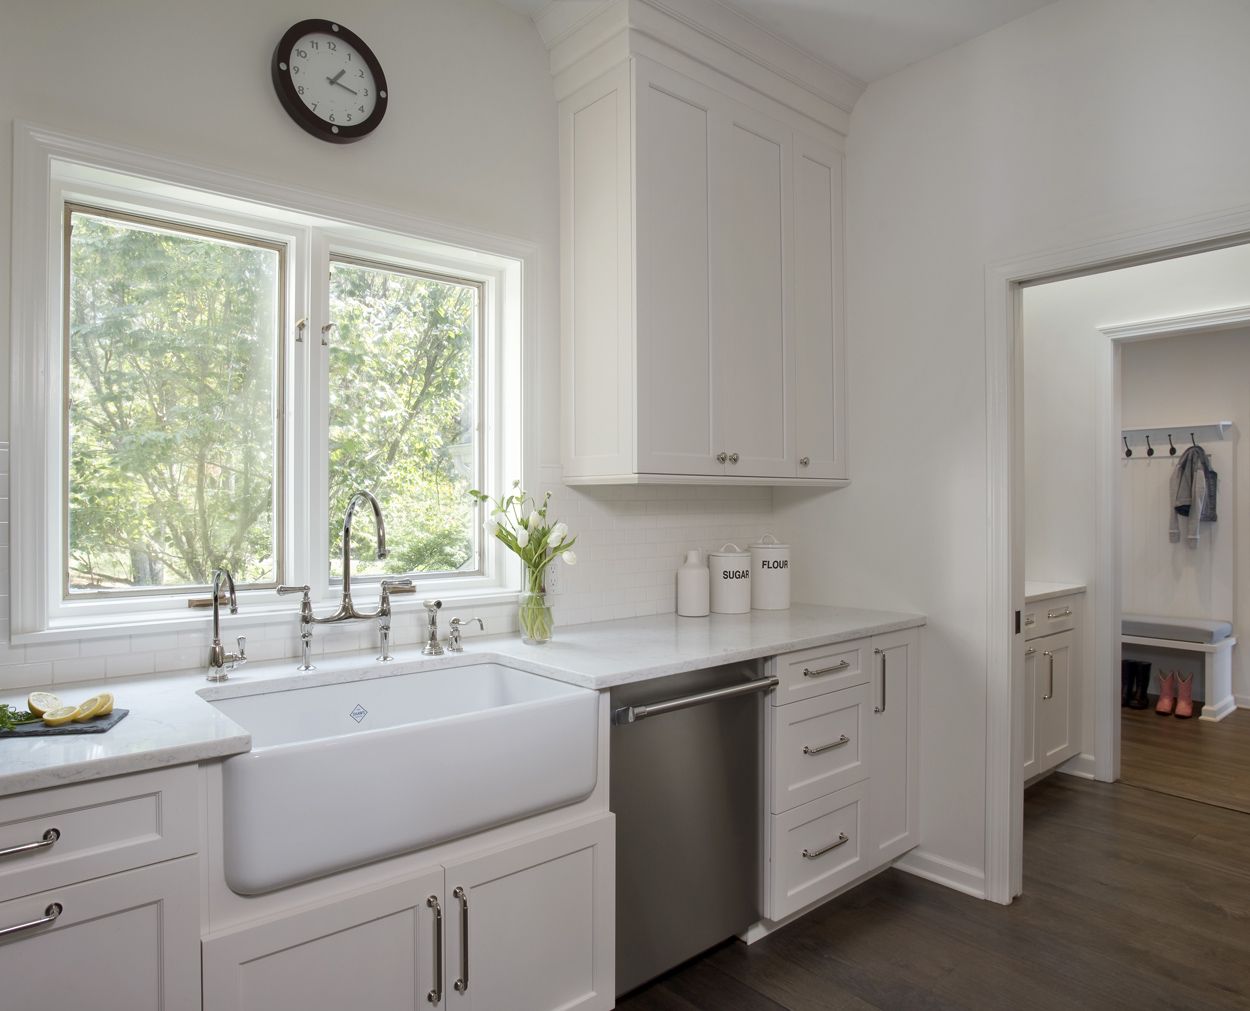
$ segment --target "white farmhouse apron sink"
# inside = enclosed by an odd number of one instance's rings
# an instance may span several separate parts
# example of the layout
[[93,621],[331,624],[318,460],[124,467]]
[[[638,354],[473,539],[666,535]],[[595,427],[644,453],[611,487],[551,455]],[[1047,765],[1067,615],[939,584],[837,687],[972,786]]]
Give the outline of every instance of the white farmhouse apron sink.
[[585,799],[597,783],[597,693],[495,663],[479,664],[216,700],[210,703],[252,733],[253,750],[223,762],[224,869],[228,885],[239,894],[258,894],[382,858],[426,847]]

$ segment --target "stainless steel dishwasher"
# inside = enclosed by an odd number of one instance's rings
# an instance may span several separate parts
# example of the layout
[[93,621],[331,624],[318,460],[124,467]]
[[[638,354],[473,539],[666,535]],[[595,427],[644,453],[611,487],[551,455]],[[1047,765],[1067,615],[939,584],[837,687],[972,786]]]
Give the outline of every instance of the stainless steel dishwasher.
[[610,806],[616,817],[616,991],[621,995],[727,938],[737,935],[759,919],[762,895],[763,778],[762,773],[763,697],[779,680],[762,677],[760,662],[695,671],[612,689],[613,722],[610,743]]

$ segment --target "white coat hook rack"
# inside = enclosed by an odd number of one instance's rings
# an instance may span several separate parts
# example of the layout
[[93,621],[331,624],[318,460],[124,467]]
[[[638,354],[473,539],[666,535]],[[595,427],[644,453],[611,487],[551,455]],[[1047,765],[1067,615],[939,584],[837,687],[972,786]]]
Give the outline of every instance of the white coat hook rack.
[[1200,445],[1204,442],[1226,441],[1234,438],[1235,430],[1232,421],[1220,421],[1211,423],[1143,428],[1123,428],[1121,435],[1124,457],[1130,459],[1148,459],[1163,455],[1163,445],[1167,444],[1167,456],[1176,457],[1191,445]]

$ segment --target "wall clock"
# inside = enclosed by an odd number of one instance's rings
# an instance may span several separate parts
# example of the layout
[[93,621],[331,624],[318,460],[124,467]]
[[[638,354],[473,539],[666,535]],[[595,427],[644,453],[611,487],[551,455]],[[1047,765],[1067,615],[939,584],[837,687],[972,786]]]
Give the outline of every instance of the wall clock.
[[277,45],[270,65],[273,83],[284,109],[304,130],[321,139],[336,143],[346,143],[358,140],[376,129],[385,114],[388,96],[386,80],[380,63],[370,48],[355,34],[340,24],[320,19],[307,19],[290,27]]

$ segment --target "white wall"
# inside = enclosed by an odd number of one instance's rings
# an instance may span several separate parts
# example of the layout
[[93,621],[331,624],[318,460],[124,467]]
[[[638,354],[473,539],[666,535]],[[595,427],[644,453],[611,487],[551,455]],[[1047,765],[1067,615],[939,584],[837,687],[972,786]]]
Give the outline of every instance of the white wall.
[[[1032,580],[1081,582],[1087,585],[1086,616],[1094,614],[1098,601],[1115,590],[1099,584],[1093,503],[1104,447],[1099,446],[1099,382],[1108,379],[1109,340],[1097,328],[1111,324],[1166,318],[1250,304],[1250,246],[1240,246],[1027,288],[1023,291],[1026,575]],[[1146,403],[1130,399],[1125,372],[1123,426],[1133,427],[1216,418],[1210,408],[1189,400],[1174,410],[1172,402]],[[1089,670],[1083,686],[1082,753],[1094,755],[1095,678],[1119,676],[1118,672]],[[1097,655],[1093,623],[1086,621],[1082,655],[1089,669]],[[1131,507],[1138,489],[1127,483],[1122,487],[1122,502]],[[1124,361],[1156,341],[1126,344]],[[1144,477],[1145,462],[1131,461],[1133,481]],[[1132,587],[1126,587],[1122,608],[1133,611]],[[1207,557],[1215,545],[1209,537],[1201,556]],[[1166,516],[1160,531],[1166,543]]]
[[813,600],[854,600],[928,612],[922,699],[922,850],[912,865],[972,889],[983,887],[987,654],[987,500],[984,283],[988,264],[1250,204],[1250,135],[1240,127],[1250,116],[1250,6],[1239,0],[1063,0],[978,39],[870,86],[855,108],[848,143],[848,318],[852,485],[824,496],[776,495],[783,527],[805,546],[805,564],[795,569],[796,595]]
[[[526,477],[532,490],[553,488],[584,538],[557,613],[560,622],[673,610],[672,579],[685,544],[759,532],[771,516],[771,492],[754,490],[692,495],[683,490],[585,494],[559,488],[558,167],[556,108],[546,53],[530,21],[488,0],[354,0],[346,23],[374,47],[386,70],[391,96],[387,117],[376,133],[355,145],[329,145],[307,135],[290,121],[274,95],[268,68],[273,47],[289,24],[320,12],[297,0],[195,2],[191,0],[22,0],[4,5],[0,48],[0,399],[9,404],[9,289],[11,241],[12,122],[16,119],[260,179],[267,179],[528,241],[539,250],[536,325],[540,367],[527,381],[527,393],[540,404],[536,427],[526,435],[540,469]],[[207,633],[157,634],[52,646],[8,647],[8,408],[0,410],[0,688],[199,666],[205,657]],[[259,633],[249,628],[249,653],[258,660],[296,655],[295,616]],[[318,634],[318,648],[351,649],[369,646],[375,634],[367,622]],[[410,614],[394,624],[397,641],[416,641],[417,623]],[[491,632],[515,625],[509,608],[486,612]]]
[[[1139,531],[1127,523],[1125,529],[1123,604],[1126,611],[1232,620],[1237,635],[1250,633],[1250,495],[1250,328],[1132,343],[1123,348],[1121,360],[1122,423],[1129,428],[1223,419],[1235,422],[1229,441],[1204,443],[1219,474],[1218,522],[1203,525],[1197,551],[1184,543],[1172,545],[1162,533],[1166,516],[1149,515],[1158,529]],[[1166,463],[1149,473],[1154,462],[1136,463],[1125,460],[1125,508],[1131,510],[1129,480],[1149,481],[1151,489],[1166,488],[1170,468]],[[1250,651],[1238,646],[1233,651],[1233,692],[1240,706],[1250,706]],[[1171,666],[1179,666],[1180,654],[1167,657]],[[1189,668],[1201,671],[1200,657]]]

